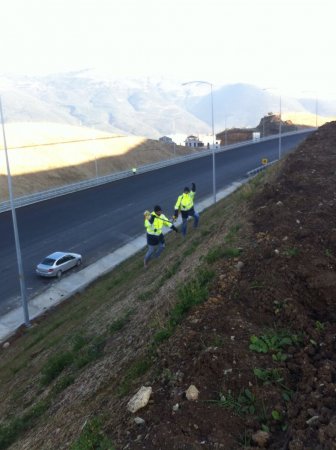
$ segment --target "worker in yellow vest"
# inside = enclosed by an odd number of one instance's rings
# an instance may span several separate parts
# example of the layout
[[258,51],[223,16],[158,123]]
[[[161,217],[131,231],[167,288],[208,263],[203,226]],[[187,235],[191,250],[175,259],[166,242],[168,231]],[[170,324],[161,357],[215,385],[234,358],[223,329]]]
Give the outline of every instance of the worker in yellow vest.
[[158,258],[164,249],[165,247],[165,243],[164,236],[162,232],[162,228],[166,227],[170,228],[176,232],[178,232],[177,228],[174,225],[162,212],[162,208],[158,205],[156,205],[153,212],[145,211],[144,214],[144,225],[146,229],[147,235],[147,239],[148,249],[144,259],[144,267],[147,268],[149,260],[153,257]]
[[195,211],[194,206],[194,200],[196,189],[195,183],[192,183],[191,191],[189,187],[185,187],[183,192],[178,198],[176,202],[174,211],[173,220],[177,219],[179,212],[181,212],[182,218],[182,224],[181,231],[183,236],[186,237],[187,227],[187,223],[188,217],[193,217],[194,221],[194,228],[198,227],[199,219],[199,214]]

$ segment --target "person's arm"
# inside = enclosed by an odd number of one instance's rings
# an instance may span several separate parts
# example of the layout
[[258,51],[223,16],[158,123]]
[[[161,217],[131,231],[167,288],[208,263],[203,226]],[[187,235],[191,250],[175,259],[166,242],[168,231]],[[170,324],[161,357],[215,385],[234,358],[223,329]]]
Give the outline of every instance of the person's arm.
[[173,219],[177,219],[179,212],[180,204],[181,206],[182,195],[180,195],[177,200],[175,206],[174,210]]
[[191,186],[191,191],[195,193],[196,191],[196,186],[194,182],[193,182]]

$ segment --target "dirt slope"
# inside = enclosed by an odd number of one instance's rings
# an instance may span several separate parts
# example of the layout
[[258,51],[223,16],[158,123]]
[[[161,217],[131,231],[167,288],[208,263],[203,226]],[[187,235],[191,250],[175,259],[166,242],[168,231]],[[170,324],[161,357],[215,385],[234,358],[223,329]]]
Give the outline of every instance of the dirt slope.
[[[1,353],[0,382],[0,448],[46,450],[130,449],[135,450],[213,449],[336,450],[336,221],[336,121],[323,126],[284,160],[202,214],[199,230],[189,229],[186,239],[174,234],[167,235],[167,248],[159,260],[151,263],[147,272],[143,268],[143,251],[126,262],[86,291],[48,314],[29,330],[22,330]],[[142,385],[153,387],[148,405],[133,414],[127,410],[127,403]],[[186,391],[191,384],[197,387],[200,396],[194,401],[186,399]],[[97,417],[101,422],[87,434],[86,424]]]
[[[153,403],[140,414],[147,424],[142,429],[134,425],[130,449],[182,449],[221,448],[225,449],[260,448],[256,443],[262,434],[252,437],[259,430],[267,430],[265,447],[276,449],[307,450],[336,449],[336,211],[336,121],[324,126],[313,135],[288,158],[276,180],[251,199],[249,213],[251,233],[241,255],[244,265],[238,274],[232,263],[221,262],[218,280],[209,300],[186,321],[174,338],[170,339],[161,355],[160,372],[168,374],[153,386]],[[257,353],[248,349],[251,335],[274,338],[267,353]],[[191,383],[200,390],[198,402],[187,401],[184,393]],[[282,347],[276,344],[276,338],[282,331],[288,337],[288,343]],[[253,372],[257,367],[263,371],[256,372],[261,379]]]
[[[137,136],[121,136],[90,128],[51,123],[8,123],[6,127],[6,138],[13,186],[14,196],[22,196],[56,187],[106,175],[115,172],[127,170],[162,160],[193,153],[200,150],[177,145],[165,144],[159,141]],[[7,173],[3,143],[0,142],[0,202],[8,200]]]

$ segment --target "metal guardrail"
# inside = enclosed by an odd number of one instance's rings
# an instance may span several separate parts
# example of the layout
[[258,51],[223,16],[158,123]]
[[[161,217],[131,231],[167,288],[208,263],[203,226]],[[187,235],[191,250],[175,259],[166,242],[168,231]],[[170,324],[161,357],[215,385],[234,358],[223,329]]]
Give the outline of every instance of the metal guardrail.
[[280,160],[276,159],[266,164],[261,165],[263,166],[258,166],[258,167],[252,170],[247,172],[247,175],[248,177],[253,176],[257,174],[263,170],[279,161]]
[[[134,176],[131,169],[99,177],[70,184],[28,195],[15,198],[14,201],[14,207],[16,208],[43,201],[56,197],[69,194],[115,181],[128,177]],[[211,155],[213,151],[212,149],[202,149],[199,153],[195,153],[149,164],[141,166],[137,168],[137,174],[139,174],[155,170],[165,167],[182,163],[186,161]],[[237,143],[214,149],[214,153],[218,153],[247,145],[254,144],[264,141],[277,139],[277,135],[259,139],[252,141],[250,140]],[[0,204],[0,213],[11,209],[10,201],[6,201],[1,203]],[[284,134],[281,136],[286,136],[306,132],[304,131],[298,131]],[[267,165],[261,167],[264,169]],[[269,165],[275,162],[273,162],[268,164]]]

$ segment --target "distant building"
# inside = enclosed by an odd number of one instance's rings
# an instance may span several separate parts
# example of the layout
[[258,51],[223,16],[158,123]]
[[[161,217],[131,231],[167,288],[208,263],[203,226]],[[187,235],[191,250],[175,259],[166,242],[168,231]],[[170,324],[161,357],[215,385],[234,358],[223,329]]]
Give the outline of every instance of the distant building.
[[[268,113],[268,115],[263,117],[260,121],[259,125],[254,128],[233,128],[227,129],[217,134],[216,135],[216,139],[220,140],[222,146],[233,144],[240,142],[252,140],[257,140],[266,136],[275,135],[279,134],[280,126],[280,116],[272,113]],[[298,127],[288,120],[286,121],[281,120],[281,127],[282,133],[296,131]]]
[[190,147],[204,147],[204,143],[201,141],[200,141],[198,137],[191,135],[187,137],[185,141],[185,146]]
[[159,138],[159,141],[167,144],[173,144],[173,140],[169,137],[167,136],[163,136]]
[[253,132],[255,132],[255,129],[241,128],[231,128],[231,129],[223,131],[217,134],[216,135],[216,140],[217,138],[220,142],[222,147],[223,146],[228,145],[236,143],[245,141],[252,140],[253,136]]

